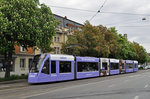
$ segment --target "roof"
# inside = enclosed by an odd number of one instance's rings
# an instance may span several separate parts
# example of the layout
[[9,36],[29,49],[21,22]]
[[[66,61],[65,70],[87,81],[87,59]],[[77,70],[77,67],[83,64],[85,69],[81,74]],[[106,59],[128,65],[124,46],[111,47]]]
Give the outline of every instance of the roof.
[[69,19],[56,14],[52,14],[55,16],[60,17],[64,19],[68,20],[77,24],[84,26],[84,25],[75,21]]

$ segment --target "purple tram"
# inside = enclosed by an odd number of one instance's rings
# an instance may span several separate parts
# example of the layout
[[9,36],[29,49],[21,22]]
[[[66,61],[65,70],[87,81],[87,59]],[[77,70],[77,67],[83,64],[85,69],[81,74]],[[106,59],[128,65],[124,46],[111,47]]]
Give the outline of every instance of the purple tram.
[[134,61],[134,72],[137,72],[138,70],[138,61]]
[[134,67],[133,66],[133,61],[131,60],[126,60],[125,64],[126,62],[126,73],[133,72]]
[[[28,78],[28,83],[38,83],[49,82],[53,82],[69,80],[80,79],[84,78],[97,77],[107,75],[113,75],[121,73],[126,73],[136,71],[138,71],[138,61],[132,61],[130,60],[122,61],[121,65],[119,65],[119,59],[98,58],[92,57],[81,57],[79,56],[75,57],[71,55],[65,55],[47,54],[40,54],[35,56],[34,57],[29,71]],[[120,70],[119,68],[120,66]],[[103,75],[100,75],[101,74]]]
[[109,68],[109,59],[107,58],[100,58],[100,76],[104,76],[109,75],[109,71],[110,73]]
[[54,82],[59,81],[70,80],[74,79],[75,74],[74,71],[74,56],[68,55],[60,55],[44,54],[39,54],[41,55],[36,55],[34,58],[30,67],[30,70],[28,76],[28,81],[29,83],[33,83],[50,82]]
[[120,74],[122,74],[126,72],[125,61],[126,60],[120,60]]
[[76,59],[76,79],[87,78],[91,77],[95,77],[100,76],[99,73],[99,58],[91,57],[81,57],[77,56]]
[[120,73],[119,66],[119,59],[111,59],[109,60],[110,64],[109,62],[110,68],[110,75],[120,74],[118,73]]

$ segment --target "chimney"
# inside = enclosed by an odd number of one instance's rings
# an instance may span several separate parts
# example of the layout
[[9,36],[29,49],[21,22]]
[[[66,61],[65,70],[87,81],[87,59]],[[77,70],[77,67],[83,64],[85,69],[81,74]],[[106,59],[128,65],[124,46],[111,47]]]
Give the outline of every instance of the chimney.
[[127,34],[124,34],[124,36],[127,40]]
[[66,19],[67,19],[67,16],[63,17]]

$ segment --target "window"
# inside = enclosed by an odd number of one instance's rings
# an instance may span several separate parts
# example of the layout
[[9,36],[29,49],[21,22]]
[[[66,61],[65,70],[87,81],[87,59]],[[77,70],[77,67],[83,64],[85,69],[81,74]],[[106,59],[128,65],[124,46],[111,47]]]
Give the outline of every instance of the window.
[[36,73],[39,72],[39,71],[44,60],[46,56],[46,54],[42,54],[41,56],[40,54],[35,56],[34,56],[30,69],[31,74],[32,73]]
[[60,37],[54,37],[54,42],[60,42]]
[[47,74],[49,74],[49,59],[47,59],[44,64],[44,65],[42,69],[42,73]]
[[111,70],[114,70],[119,69],[119,63],[111,63]]
[[122,63],[121,67],[122,65],[122,69],[125,69],[125,63]]
[[57,38],[55,36],[54,38],[54,42],[57,42]]
[[32,59],[31,57],[28,61],[28,68],[30,68],[30,66],[32,63]]
[[56,61],[51,61],[51,73],[56,73]]
[[5,72],[6,71],[6,67],[5,69],[4,65],[2,61],[0,61],[0,72]]
[[107,70],[107,63],[102,63],[102,68],[103,70]]
[[71,62],[67,61],[60,61],[59,66],[59,72],[62,73],[66,73],[71,72]]
[[60,38],[58,36],[57,38],[57,42],[60,42]]
[[78,72],[85,72],[94,71],[98,71],[98,63],[94,62],[78,62],[77,65],[78,67],[77,68]]
[[25,68],[25,59],[20,59],[20,66],[21,68]]
[[127,63],[126,65],[127,69],[132,69],[133,68],[133,64],[131,63]]
[[22,46],[20,46],[20,52],[25,52],[25,48]]
[[54,47],[55,51],[54,50],[54,54],[59,54],[59,47]]
[[135,64],[135,68],[138,68],[138,64]]

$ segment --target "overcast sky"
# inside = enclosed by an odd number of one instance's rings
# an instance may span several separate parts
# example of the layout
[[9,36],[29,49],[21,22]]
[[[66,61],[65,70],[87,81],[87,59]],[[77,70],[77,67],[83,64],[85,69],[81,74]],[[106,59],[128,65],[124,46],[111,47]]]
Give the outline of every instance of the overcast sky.
[[[51,8],[52,12],[61,16],[67,16],[67,18],[80,23],[85,24],[83,23],[87,20],[90,20],[95,14],[98,10],[103,4],[105,1],[105,3],[101,10],[101,13],[99,13],[89,22],[93,25],[99,25],[101,24],[109,28],[110,27],[115,26],[119,33],[123,34],[127,34],[128,36],[129,41],[133,41],[137,42],[145,48],[148,53],[150,53],[150,8],[150,0],[40,0],[40,3],[44,3]],[[79,9],[90,10],[90,11],[75,10],[69,9],[59,8],[57,7],[62,7]],[[115,14],[114,12],[123,13],[132,13],[130,14]],[[142,20],[142,18],[146,18],[146,20]],[[139,14],[137,15],[130,15],[132,14]],[[109,13],[107,13],[105,12],[109,12]],[[110,13],[111,12],[113,12],[114,13]]]

